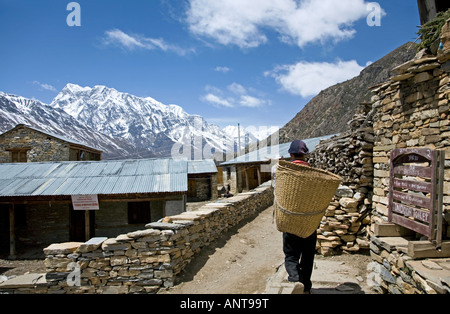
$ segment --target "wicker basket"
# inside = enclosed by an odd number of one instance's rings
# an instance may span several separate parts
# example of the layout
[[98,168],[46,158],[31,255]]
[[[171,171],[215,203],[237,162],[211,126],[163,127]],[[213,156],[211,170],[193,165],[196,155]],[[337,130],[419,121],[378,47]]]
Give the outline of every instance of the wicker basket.
[[300,165],[284,161],[280,161],[276,171],[275,196],[275,208],[276,222],[278,231],[290,233],[298,236],[302,238],[306,238],[310,236],[317,230],[329,204],[343,179],[336,175],[326,171],[310,167]]

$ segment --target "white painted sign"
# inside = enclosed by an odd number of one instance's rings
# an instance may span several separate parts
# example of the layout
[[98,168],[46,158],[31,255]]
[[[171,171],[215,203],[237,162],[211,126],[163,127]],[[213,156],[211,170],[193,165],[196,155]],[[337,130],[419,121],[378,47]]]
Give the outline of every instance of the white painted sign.
[[97,195],[72,195],[72,202],[74,210],[85,210],[83,211],[90,210],[99,210],[99,206],[98,197]]

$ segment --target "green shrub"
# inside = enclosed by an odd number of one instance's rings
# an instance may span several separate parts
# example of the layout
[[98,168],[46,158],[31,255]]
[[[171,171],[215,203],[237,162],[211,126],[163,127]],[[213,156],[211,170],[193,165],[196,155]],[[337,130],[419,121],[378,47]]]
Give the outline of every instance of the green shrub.
[[438,13],[435,19],[428,22],[424,24],[418,32],[419,37],[421,41],[418,45],[418,50],[425,48],[430,48],[433,43],[440,38],[442,28],[445,23],[450,17],[450,9],[445,12]]

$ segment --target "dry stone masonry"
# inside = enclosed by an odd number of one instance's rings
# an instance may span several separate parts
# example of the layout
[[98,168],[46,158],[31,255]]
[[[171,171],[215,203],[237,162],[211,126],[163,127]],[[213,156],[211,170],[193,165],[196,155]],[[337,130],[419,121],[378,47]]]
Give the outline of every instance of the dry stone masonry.
[[44,249],[46,273],[41,275],[32,285],[18,289],[14,286],[0,285],[0,292],[13,293],[84,294],[119,294],[156,293],[159,289],[173,286],[178,275],[201,249],[222,236],[224,232],[246,219],[253,217],[273,204],[273,190],[269,182],[249,192],[240,194],[225,201],[207,204],[195,212],[186,212],[179,215],[167,217],[161,222],[147,224],[147,229],[122,234],[114,238],[94,238],[85,243],[71,243],[53,244]]
[[375,143],[373,151],[374,173],[374,188],[371,230],[371,253],[373,261],[369,267],[373,289],[380,293],[405,294],[443,294],[450,293],[450,260],[447,255],[450,250],[449,242],[444,242],[441,250],[430,249],[430,241],[397,226],[395,230],[388,224],[389,186],[389,166],[390,152],[396,148],[416,148],[423,147],[445,151],[446,155],[444,175],[443,207],[444,213],[444,227],[443,234],[444,240],[450,237],[450,164],[450,117],[449,113],[450,87],[450,50],[448,45],[450,36],[450,20],[443,29],[442,41],[444,49],[440,49],[436,55],[429,55],[424,51],[419,52],[414,59],[393,69],[391,80],[373,89],[373,108],[377,110],[374,119],[374,127]]
[[373,218],[373,222],[381,223],[386,221],[388,216],[389,166],[390,152],[396,148],[411,148],[424,147],[434,149],[444,150],[446,154],[444,193],[444,211],[448,213],[450,209],[450,122],[449,108],[450,87],[450,52],[440,57],[418,54],[417,58],[398,67],[393,70],[394,75],[390,81],[374,89],[373,105],[377,110],[374,120],[375,143],[374,152],[374,190],[373,205],[375,209]]

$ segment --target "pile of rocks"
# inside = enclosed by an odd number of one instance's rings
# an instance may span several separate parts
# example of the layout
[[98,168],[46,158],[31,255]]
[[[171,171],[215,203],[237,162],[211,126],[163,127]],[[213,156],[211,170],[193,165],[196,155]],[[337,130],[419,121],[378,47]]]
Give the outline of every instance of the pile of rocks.
[[330,204],[321,223],[318,233],[317,251],[324,256],[329,256],[341,253],[343,251],[351,253],[369,249],[369,243],[367,230],[370,219],[368,215],[370,210],[368,199],[365,197],[368,193],[367,188],[359,188],[356,193],[348,186],[343,185],[339,187],[333,201]]
[[349,122],[350,130],[340,135],[321,142],[315,151],[311,154],[309,162],[314,167],[329,171],[343,177],[344,181],[338,190],[333,200],[330,204],[319,228],[318,243],[317,248],[319,253],[325,256],[339,254],[343,250],[347,252],[356,252],[369,248],[369,243],[367,231],[367,226],[370,222],[369,215],[371,211],[371,204],[373,177],[372,151],[374,138],[372,131],[371,108],[364,104],[362,112],[355,115],[353,119]]

